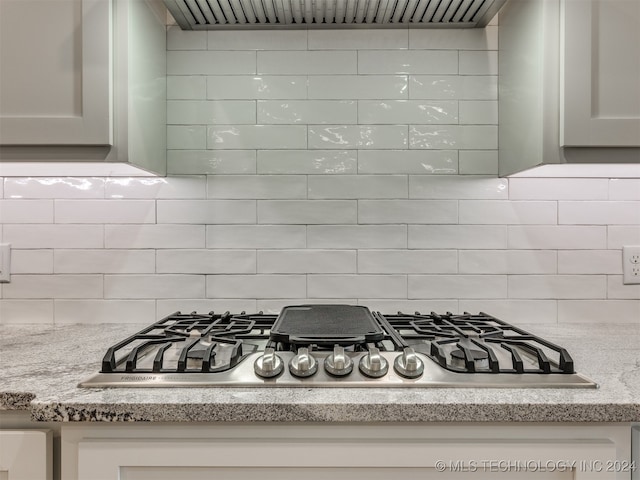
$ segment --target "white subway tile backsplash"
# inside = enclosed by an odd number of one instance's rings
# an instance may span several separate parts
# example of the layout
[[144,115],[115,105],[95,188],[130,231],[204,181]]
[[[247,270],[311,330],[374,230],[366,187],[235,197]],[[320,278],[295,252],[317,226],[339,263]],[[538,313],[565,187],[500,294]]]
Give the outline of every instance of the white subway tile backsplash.
[[387,198],[392,199],[407,198],[408,187],[406,175],[318,175],[308,178],[308,193],[309,199],[334,199]]
[[155,253],[152,249],[140,250],[78,249],[55,249],[53,259],[54,272],[58,274],[105,273],[154,273],[156,266]]
[[258,249],[279,249],[306,248],[306,227],[301,225],[208,225],[206,232],[206,248],[238,248],[245,249],[249,248]]
[[373,311],[379,311],[383,313],[394,313],[398,312],[409,313],[413,313],[417,311],[424,313],[437,312],[459,312],[458,300],[448,299],[409,300],[370,298],[362,298],[358,300],[358,304],[369,307]]
[[195,125],[191,126],[181,125],[167,125],[167,150],[178,149],[203,149],[207,148],[207,130],[205,125]]
[[103,292],[103,275],[57,275],[12,275],[11,282],[3,285],[3,299],[46,299],[69,298],[102,298]]
[[123,248],[128,249],[183,248],[205,248],[205,225],[173,225],[169,224],[163,225],[104,225],[104,247],[110,249],[116,249]]
[[299,174],[312,175],[317,174],[321,175],[328,174],[336,175],[345,174],[353,174],[357,172],[358,164],[358,155],[356,150],[341,151],[337,150],[259,150],[257,161],[257,173],[262,174]]
[[465,150],[488,149],[497,149],[498,145],[498,133],[497,126],[481,125],[477,126],[473,125],[450,125],[444,126],[422,125],[414,125],[409,127],[409,144],[411,149],[456,149]]
[[438,177],[418,175],[413,175],[409,177],[409,194],[410,198],[451,199],[506,199],[508,195],[508,183],[506,179],[463,176],[438,176]]
[[358,255],[358,273],[398,274],[405,273],[426,274],[457,273],[458,269],[457,251],[453,250],[390,250],[359,250]]
[[335,99],[339,100],[346,99],[408,99],[408,79],[406,75],[322,75],[322,76],[308,76],[308,99]]
[[355,101],[339,100],[260,100],[257,104],[257,123],[262,124],[353,124],[358,123],[358,105]]
[[55,214],[56,222],[61,224],[68,223],[75,224],[88,223],[97,224],[120,223],[130,223],[134,224],[155,223],[156,217],[156,208],[154,200],[127,200],[113,199],[111,200],[55,200]]
[[25,300],[0,299],[0,325],[9,324],[52,324],[54,320],[54,301],[50,299],[48,300],[35,300],[31,299]]
[[160,275],[104,275],[104,299],[145,299],[168,298],[204,298],[205,288],[205,275],[173,275],[164,274]]
[[167,28],[167,50],[207,50],[207,32],[203,31],[193,31],[183,30],[177,26],[171,26]]
[[498,101],[459,101],[459,120],[461,124],[498,124]]
[[458,52],[454,50],[363,50],[358,53],[358,74],[458,74]]
[[271,75],[273,76],[211,76],[206,78],[206,98],[211,99],[305,99],[307,95],[307,80],[305,76]]
[[257,310],[265,313],[276,314],[280,313],[281,309],[286,306],[294,305],[313,304],[347,304],[352,305],[357,303],[357,299],[348,299],[344,298],[332,299],[325,298],[319,299],[315,298],[311,299],[307,298],[280,298],[276,299],[257,299]]
[[496,225],[410,225],[408,232],[408,244],[409,248],[442,248],[447,249],[451,248],[466,249],[505,249],[507,246],[507,227]]
[[604,225],[612,224],[623,225],[640,225],[640,202],[628,201],[560,201],[558,208],[558,224],[584,224],[591,225],[595,224]]
[[106,182],[101,178],[85,178],[63,177],[58,178],[36,177],[28,177],[26,178],[6,178],[4,181],[4,198],[9,199],[32,198],[44,199],[47,198],[51,199],[56,198],[104,198],[105,192],[104,186]]
[[423,150],[360,150],[358,154],[358,174],[416,174],[435,175],[456,174],[458,169],[458,150],[433,150],[429,151]]
[[309,50],[357,50],[380,49],[404,49],[408,48],[408,38],[409,34],[407,29],[381,29],[377,30],[363,29],[325,30],[315,29],[317,30],[308,30],[308,46]]
[[320,75],[329,74],[355,74],[358,70],[358,55],[356,51],[323,51],[319,50],[313,51],[261,51],[257,53],[257,74],[289,74]]
[[368,298],[380,296],[382,291],[385,298],[398,298],[402,299],[407,297],[407,281],[405,275],[308,275],[307,277],[309,298],[355,298],[364,297]]
[[488,26],[483,29],[476,29],[472,28],[466,29],[408,29],[409,39],[409,48],[414,49],[436,49],[473,50],[497,50],[498,46],[498,26]]
[[458,124],[458,103],[454,101],[397,100],[382,101],[378,100],[358,100],[358,124]]
[[531,324],[557,324],[558,310],[557,300],[529,300],[507,299],[461,299],[459,303],[459,310],[473,313],[480,312],[484,312],[488,314],[510,323]]
[[308,149],[352,149],[356,148],[363,149],[390,149],[407,148],[407,127],[402,125],[372,125],[368,126],[358,125],[347,125],[331,126],[313,125],[308,127]]
[[459,173],[466,175],[477,175],[498,174],[498,150],[463,150],[459,152]]
[[509,298],[528,298],[533,299],[537,298],[546,299],[592,299],[605,298],[606,294],[606,275],[509,275]]
[[457,223],[458,210],[456,201],[440,200],[360,200],[358,208],[358,223],[365,224],[394,224],[398,223],[427,224],[438,224]]
[[107,179],[105,187],[105,194],[107,198],[117,199],[122,198],[129,199],[133,198],[146,199],[166,198],[167,199],[202,199],[206,198],[206,177],[201,175],[199,176],[187,176],[181,177],[177,176],[160,178],[161,177],[134,177],[130,178],[124,177],[116,177]]
[[251,298],[260,299],[294,297],[302,298],[306,297],[306,277],[303,275],[273,275],[259,274],[257,275],[211,275],[207,276],[206,292],[208,298]]
[[640,225],[625,225],[621,226],[615,225],[611,225],[607,227],[607,243],[606,248],[613,249],[620,249],[626,245],[640,245]]
[[207,149],[298,149],[307,147],[307,127],[300,125],[220,125],[218,126],[209,126],[207,130]]
[[494,200],[461,200],[459,203],[459,220],[461,224],[507,224],[511,225],[524,224],[555,224],[557,220],[557,207],[555,202],[535,201],[528,202],[518,201]]
[[165,223],[172,224],[239,224],[256,223],[256,200],[157,200],[157,220],[159,224]]
[[399,225],[325,225],[319,226],[309,225],[307,228],[307,240],[309,248],[407,248],[407,226]]
[[167,122],[169,125],[210,124],[255,124],[256,116],[256,105],[254,101],[250,100],[216,100],[212,101],[202,100],[167,100]]
[[469,274],[553,274],[558,273],[558,256],[556,251],[538,250],[460,250],[458,259],[460,273]]
[[156,263],[157,273],[172,273],[177,274],[181,273],[194,274],[245,274],[256,273],[256,250],[209,250],[201,249],[197,250],[185,249],[177,250],[157,250]]
[[54,272],[53,263],[53,249],[31,249],[23,250],[12,248],[11,253],[11,274],[51,274]]
[[70,300],[58,299],[54,301],[55,309],[55,324],[82,323],[153,323],[159,319],[156,315],[155,300]]
[[26,224],[53,223],[54,217],[53,200],[0,200],[0,218],[3,223],[12,223],[17,224],[22,223]]
[[206,77],[198,75],[167,75],[167,100],[203,100],[207,98],[207,81]]
[[356,250],[334,250],[302,249],[300,250],[261,250],[257,252],[257,269],[258,273],[272,273],[276,274],[291,273],[309,274],[320,273],[356,273]]
[[243,74],[256,74],[256,52],[246,51],[202,51],[195,50],[191,51],[167,51],[167,75],[183,75],[187,71],[191,75],[219,75],[228,74],[232,75]]
[[476,75],[454,76],[432,75],[412,75],[409,79],[409,98],[414,99],[447,99],[470,100],[497,100],[498,96],[498,87],[497,76],[480,76]]
[[443,298],[457,298],[461,299],[470,298],[479,298],[486,299],[507,297],[507,277],[504,275],[409,275],[408,280],[408,294],[410,299]]
[[259,311],[259,307],[257,307],[255,299],[202,299],[182,298],[180,299],[160,299],[156,301],[156,321],[169,315],[177,311],[186,312],[190,312],[194,311],[201,312],[208,312],[213,311],[220,314],[228,311],[231,312],[255,312]]
[[258,224],[298,224],[302,225],[315,224],[342,224],[356,223],[357,211],[357,205],[355,200],[258,200]]
[[510,192],[509,197],[514,200],[606,200],[608,195],[608,180],[595,178],[522,178],[510,178]]
[[223,31],[210,31],[206,32],[208,39],[208,50],[305,50],[307,47],[307,30],[280,30],[274,35],[275,32],[268,30],[227,30]]
[[167,166],[168,174],[251,174],[256,173],[256,150],[218,150],[214,151],[210,150],[169,150],[167,153]]
[[622,275],[622,254],[621,250],[569,250],[558,252],[558,274],[617,274]]
[[558,303],[558,323],[564,324],[577,323],[612,324],[618,323],[625,324],[638,324],[640,321],[640,300],[560,300]]
[[640,179],[610,179],[608,184],[609,188],[609,200],[640,200]]
[[627,299],[640,300],[640,285],[637,284],[633,285],[627,285],[623,284],[623,275],[609,275],[607,278],[607,298],[612,299]]
[[104,225],[64,225],[60,224],[50,225],[15,225],[5,224],[3,227],[3,241],[11,244],[13,248],[102,248],[104,245]]
[[305,199],[307,195],[307,180],[305,176],[299,175],[228,175],[224,176],[209,176],[207,182],[208,197],[222,199]]
[[498,75],[498,51],[459,51],[459,71],[460,75]]
[[509,237],[508,248],[513,249],[606,249],[607,236],[606,227],[598,226],[523,226],[516,225],[508,227]]

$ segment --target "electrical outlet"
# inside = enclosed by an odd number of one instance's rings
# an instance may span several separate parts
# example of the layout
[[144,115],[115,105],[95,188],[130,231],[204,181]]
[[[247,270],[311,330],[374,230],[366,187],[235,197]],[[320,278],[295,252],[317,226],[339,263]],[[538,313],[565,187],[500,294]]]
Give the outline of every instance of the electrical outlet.
[[11,250],[10,252],[11,244],[0,244],[0,283],[5,283],[10,282],[10,268]]
[[623,284],[640,284],[640,246],[623,246]]

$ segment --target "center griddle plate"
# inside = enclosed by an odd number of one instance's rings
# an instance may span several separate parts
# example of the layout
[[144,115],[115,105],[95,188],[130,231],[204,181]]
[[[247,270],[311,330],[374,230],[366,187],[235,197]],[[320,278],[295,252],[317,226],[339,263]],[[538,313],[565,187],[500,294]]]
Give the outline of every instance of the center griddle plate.
[[346,345],[376,342],[384,339],[384,332],[367,307],[363,306],[343,305],[300,305],[284,307],[275,322],[271,330],[270,339],[278,342],[302,345],[312,344],[323,345]]

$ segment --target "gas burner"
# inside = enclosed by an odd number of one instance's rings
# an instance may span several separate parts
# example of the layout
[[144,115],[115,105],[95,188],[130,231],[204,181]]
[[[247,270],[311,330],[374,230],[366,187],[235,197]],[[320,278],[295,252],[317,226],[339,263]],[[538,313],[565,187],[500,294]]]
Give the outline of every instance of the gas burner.
[[458,349],[451,352],[451,365],[458,368],[468,368],[468,364],[473,364],[473,371],[475,371],[489,368],[489,357],[488,353],[482,350],[472,349]]

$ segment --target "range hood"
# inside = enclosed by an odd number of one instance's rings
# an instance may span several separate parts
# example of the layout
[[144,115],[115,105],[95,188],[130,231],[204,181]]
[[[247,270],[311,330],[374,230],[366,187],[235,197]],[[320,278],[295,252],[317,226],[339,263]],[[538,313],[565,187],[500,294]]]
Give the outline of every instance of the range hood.
[[483,28],[495,15],[507,0],[163,0],[168,9],[183,30],[208,30],[230,28],[334,28],[338,27],[345,28],[363,27],[368,28],[405,28],[409,27],[436,28]]

